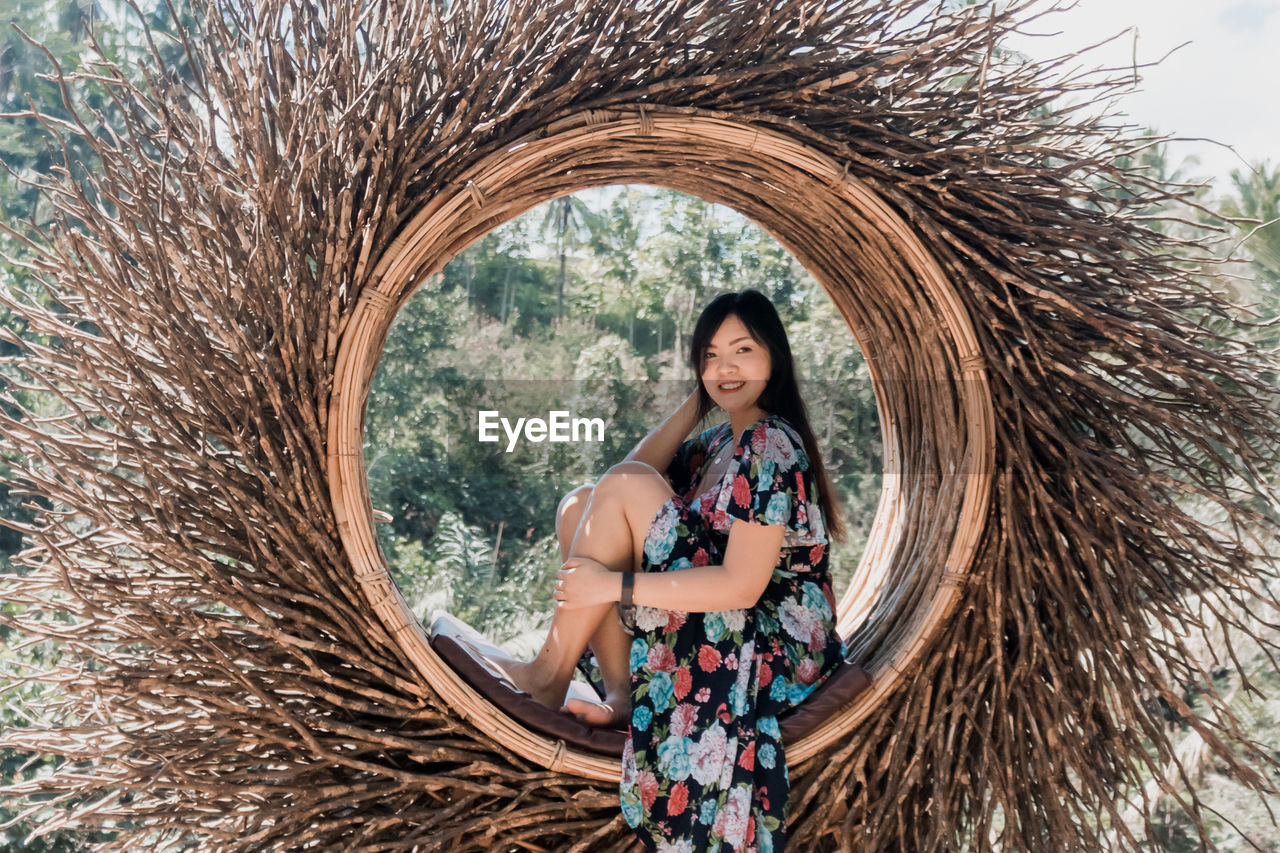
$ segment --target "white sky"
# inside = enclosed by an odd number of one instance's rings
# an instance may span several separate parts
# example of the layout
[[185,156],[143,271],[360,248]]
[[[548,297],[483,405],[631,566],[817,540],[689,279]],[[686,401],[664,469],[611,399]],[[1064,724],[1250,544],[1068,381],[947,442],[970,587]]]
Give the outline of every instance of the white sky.
[[[1171,159],[1175,164],[1191,154],[1200,159],[1200,167],[1189,170],[1189,176],[1211,179],[1225,185],[1230,171],[1261,160],[1280,163],[1280,0],[1079,0],[1073,8],[1042,17],[1027,28],[1030,33],[1060,33],[1051,37],[1014,37],[1008,46],[1037,58],[1051,58],[1082,48],[1133,27],[1136,31],[1138,64],[1157,61],[1179,45],[1190,41],[1156,66],[1142,70],[1138,89],[1122,97],[1117,106],[1137,124],[1180,136],[1210,138],[1234,147],[1239,156],[1225,147],[1205,142],[1170,142]],[[1132,30],[1111,43],[1088,53],[1082,60],[1083,67],[1132,65],[1135,35]]]

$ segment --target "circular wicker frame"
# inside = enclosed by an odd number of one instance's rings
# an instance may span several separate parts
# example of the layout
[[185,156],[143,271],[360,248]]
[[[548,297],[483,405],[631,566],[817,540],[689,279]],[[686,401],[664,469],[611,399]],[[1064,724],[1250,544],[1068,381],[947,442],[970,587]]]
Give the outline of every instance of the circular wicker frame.
[[[542,737],[504,714],[457,676],[431,649],[425,631],[396,588],[377,543],[362,452],[364,407],[395,308],[472,241],[505,220],[556,196],[610,181],[661,184],[735,207],[770,231],[807,266],[830,293],[868,359],[879,408],[885,456],[882,497],[862,561],[839,607],[839,627],[873,679],[874,687],[808,737],[788,746],[788,762],[797,766],[845,736],[898,684],[951,613],[983,530],[994,466],[994,416],[983,360],[969,317],[938,264],[891,206],[829,158],[777,133],[702,114],[660,112],[641,107],[568,117],[489,156],[460,177],[457,188],[427,201],[373,267],[340,343],[328,421],[330,495],[344,547],[369,602],[429,683],[453,709],[514,751],[552,770],[617,781],[619,763]],[[745,194],[735,189],[745,183],[771,185],[772,193]],[[914,457],[903,459],[903,444],[920,448]],[[904,529],[924,528],[921,537],[904,537]],[[867,624],[868,616],[891,624]],[[906,424],[896,413],[911,412]]]

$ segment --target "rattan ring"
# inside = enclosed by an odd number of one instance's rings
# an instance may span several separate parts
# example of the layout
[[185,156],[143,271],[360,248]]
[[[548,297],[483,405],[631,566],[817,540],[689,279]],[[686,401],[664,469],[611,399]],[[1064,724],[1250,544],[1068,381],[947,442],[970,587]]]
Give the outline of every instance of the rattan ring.
[[771,131],[714,116],[649,110],[583,114],[556,123],[487,158],[454,184],[463,189],[429,199],[375,265],[364,292],[341,339],[328,424],[330,495],[348,557],[372,605],[427,681],[456,712],[514,751],[548,768],[604,780],[618,779],[618,762],[540,737],[484,700],[431,651],[425,630],[400,594],[386,595],[390,575],[376,540],[362,448],[364,412],[373,376],[395,312],[377,309],[383,298],[400,307],[427,278],[491,228],[542,202],[582,188],[622,182],[663,185],[736,208],[768,230],[816,276],[836,304],[871,367],[885,449],[883,488],[875,521],[861,562],[839,605],[839,628],[872,678],[872,688],[812,735],[787,747],[791,765],[803,763],[849,732],[900,682],[951,613],[982,533],[994,470],[994,415],[982,359],[971,322],[942,270],[892,206],[827,156]]

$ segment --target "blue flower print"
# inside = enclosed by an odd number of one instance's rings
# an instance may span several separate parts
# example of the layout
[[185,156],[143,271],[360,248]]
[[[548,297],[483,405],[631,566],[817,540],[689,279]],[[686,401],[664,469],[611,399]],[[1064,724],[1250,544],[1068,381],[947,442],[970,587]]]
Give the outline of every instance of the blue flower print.
[[793,705],[797,705],[812,692],[816,688],[817,684],[805,685],[797,682],[788,685],[786,693],[788,701]]
[[621,800],[621,809],[625,820],[630,827],[634,828],[638,826],[641,820],[643,814],[640,799],[634,788],[623,793]]
[[716,611],[706,613],[703,619],[706,637],[709,642],[715,643],[719,641],[725,632],[727,627],[725,621],[721,612]]
[[769,695],[771,699],[780,702],[785,700],[788,692],[786,680],[780,676],[775,676],[770,686],[770,690]]
[[[756,614],[756,623],[757,631],[766,636],[773,636],[779,630],[779,621],[763,609],[757,607]],[[778,573],[775,569],[775,578]]]
[[757,759],[762,766],[767,769],[774,769],[776,762],[776,751],[774,746],[769,743],[764,743],[758,749],[756,755]]
[[664,770],[672,781],[682,781],[688,778],[692,769],[690,757],[693,748],[691,738],[673,736],[669,737],[658,746],[659,767]]
[[757,492],[766,492],[772,486],[773,482],[775,465],[773,461],[766,457],[763,458],[757,457],[759,462]]
[[819,586],[807,581],[802,584],[802,602],[804,606],[820,614],[824,619],[829,618],[833,615],[828,601]]
[[671,703],[674,692],[674,686],[670,673],[663,671],[655,672],[650,680],[648,697],[655,713],[663,713]]
[[729,696],[729,702],[732,712],[737,715],[744,714],[746,710],[746,685],[743,681],[738,680],[730,687]]
[[678,508],[669,500],[661,509],[652,523],[645,540],[644,547],[644,552],[650,563],[656,564],[661,563],[669,557],[674,547],[677,537],[676,529],[679,512]]
[[763,716],[758,718],[757,723],[758,729],[764,734],[772,738],[781,740],[781,732],[775,716]]
[[765,512],[765,523],[770,524],[783,524],[789,521],[791,500],[784,492],[775,492],[769,500]]
[[636,671],[647,662],[647,658],[649,649],[648,643],[642,638],[637,637],[632,643],[629,663],[631,671]]
[[715,800],[707,800],[702,803],[699,819],[702,824],[709,826],[713,824],[718,810],[718,802]]
[[646,731],[652,720],[652,711],[646,706],[638,706],[633,712],[631,722],[632,727],[640,731]]

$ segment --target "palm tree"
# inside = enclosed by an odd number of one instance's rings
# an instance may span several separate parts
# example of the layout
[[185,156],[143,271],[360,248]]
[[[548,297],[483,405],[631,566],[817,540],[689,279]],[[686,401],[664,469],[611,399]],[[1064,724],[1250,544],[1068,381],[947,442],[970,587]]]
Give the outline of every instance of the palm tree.
[[588,244],[600,227],[600,215],[589,208],[587,204],[575,195],[566,195],[549,203],[541,226],[544,233],[554,238],[559,264],[557,279],[557,303],[556,318],[562,318],[564,313],[564,295],[567,273],[567,255],[570,249],[578,249]]
[[1280,282],[1280,163],[1273,167],[1266,160],[1251,167],[1247,173],[1237,169],[1231,172],[1231,181],[1238,198],[1227,200],[1222,212],[1234,217],[1256,220],[1258,225],[1249,225],[1244,246],[1251,255],[1260,279],[1265,279],[1274,293]]

